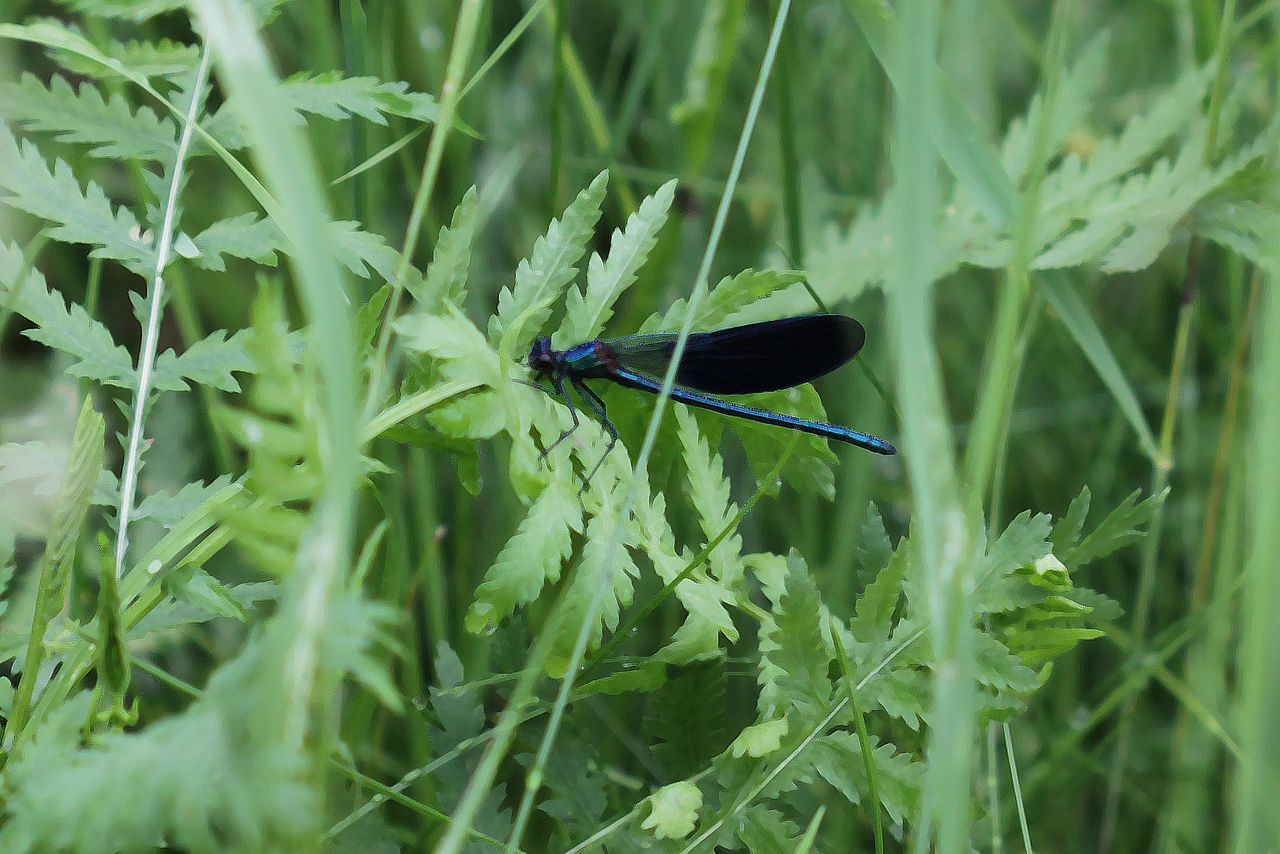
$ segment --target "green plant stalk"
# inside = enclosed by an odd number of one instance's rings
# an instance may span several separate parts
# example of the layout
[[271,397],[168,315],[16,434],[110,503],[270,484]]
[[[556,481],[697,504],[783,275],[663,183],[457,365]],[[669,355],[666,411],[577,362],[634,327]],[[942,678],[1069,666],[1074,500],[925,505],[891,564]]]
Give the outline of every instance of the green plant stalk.
[[[369,73],[368,63],[367,22],[363,6],[354,0],[340,0],[338,5],[341,41],[345,73],[352,76],[361,76]],[[364,176],[357,176],[352,184],[350,203],[351,218],[361,222],[367,222],[369,212],[366,206],[368,182]],[[358,163],[366,159],[369,146],[367,127],[365,122],[350,122],[348,130],[351,147],[351,157]]]
[[206,49],[202,54],[176,152],[161,224],[154,271],[147,298],[147,318],[137,364],[137,379],[122,472],[115,555],[117,577],[123,574],[128,542],[128,529],[136,496],[137,478],[141,463],[141,442],[155,361],[158,355],[160,323],[165,301],[164,271],[169,261],[177,225],[177,200],[193,135],[193,130],[208,78],[210,65],[210,54]]
[[277,198],[288,200],[277,212],[277,223],[292,249],[290,259],[307,323],[308,345],[304,372],[322,389],[314,419],[322,439],[316,459],[322,477],[307,529],[301,539],[294,572],[284,582],[279,609],[266,627],[262,638],[265,660],[280,669],[271,680],[262,680],[260,718],[255,729],[262,749],[295,759],[304,782],[320,799],[324,793],[323,763],[334,741],[338,688],[342,674],[325,664],[325,650],[334,604],[348,594],[343,583],[352,563],[353,528],[359,476],[360,440],[359,380],[351,303],[340,266],[325,236],[332,218],[312,153],[294,125],[257,26],[245,6],[226,0],[198,0],[194,4],[200,30],[217,62],[221,81],[231,97],[239,96],[238,110],[259,169]]
[[[615,150],[603,109],[595,96],[585,70],[571,39],[566,36],[560,43],[560,57],[567,79],[578,102],[588,134],[597,152],[612,162],[609,152]],[[622,176],[613,176],[611,198],[616,199],[619,217],[625,221],[637,208],[635,194],[627,181]],[[549,21],[549,26],[555,27],[555,21]]]
[[563,138],[563,99],[565,72],[565,51],[566,39],[565,24],[566,0],[555,0],[552,16],[552,41],[551,45],[553,74],[549,110],[550,138],[548,188],[548,206],[549,216],[554,218],[562,208],[559,202],[560,191]]
[[[1153,469],[1151,495],[1161,494],[1167,488],[1173,464],[1172,448],[1182,386],[1182,378],[1195,304],[1189,301],[1183,303],[1179,311],[1158,452]],[[1102,852],[1108,851],[1114,837],[1132,734],[1133,711],[1141,694],[1135,692],[1119,715],[1117,738],[1110,769],[1099,846]],[[1145,644],[1151,608],[1166,502],[1162,502],[1154,511],[1143,543],[1132,628],[1132,634],[1138,651]],[[1188,277],[1195,275],[1195,269],[1189,269]]]
[[1016,380],[1021,364],[1015,353],[1023,326],[1027,319],[1027,303],[1030,296],[1030,265],[1035,248],[1033,241],[1039,214],[1043,183],[1049,161],[1053,115],[1064,66],[1073,4],[1068,0],[1060,0],[1054,4],[1048,44],[1042,107],[1034,130],[1028,183],[1014,227],[1013,249],[997,309],[993,339],[987,357],[982,388],[979,395],[965,459],[965,480],[977,496],[987,494],[1007,421],[1013,406]]
[[0,743],[6,757],[25,736],[35,690],[45,658],[44,638],[49,625],[62,609],[78,542],[84,527],[93,489],[103,465],[105,422],[86,397],[81,409],[73,436],[65,475],[56,500],[45,549],[41,560],[32,619],[22,672]]
[[477,37],[478,24],[482,3],[478,0],[464,0],[458,16],[441,94],[438,122],[433,133],[411,210],[392,288],[384,314],[373,358],[365,408],[367,419],[382,399],[386,374],[390,373],[390,344],[392,331],[406,283],[412,257],[417,246],[430,200],[434,192],[447,140],[453,127],[460,96],[460,90],[470,54]]
[[1280,302],[1273,273],[1265,299],[1253,379],[1256,390],[1251,429],[1252,455],[1249,503],[1251,534],[1242,609],[1243,631],[1238,662],[1238,683],[1235,713],[1245,760],[1233,766],[1236,799],[1233,814],[1232,850],[1242,853],[1268,849],[1280,835],[1280,813],[1275,808],[1275,792],[1280,789],[1280,756],[1275,737],[1280,728],[1280,682],[1274,675],[1275,650],[1280,649],[1280,575],[1275,572],[1275,559],[1280,550],[1280,478],[1275,477],[1280,468],[1280,397],[1266,392],[1280,384]]
[[1003,731],[1006,755],[1009,761],[1009,767],[1024,848],[1025,854],[1033,854],[1033,848],[1027,820],[1015,755],[1009,722],[1001,722]]
[[[897,363],[897,388],[901,409],[907,475],[916,510],[913,521],[925,571],[934,676],[928,766],[913,849],[923,851],[928,845],[945,854],[959,851],[969,841],[971,768],[976,716],[970,588],[969,536],[959,503],[950,427],[944,406],[932,326],[932,288],[935,265],[929,251],[900,251],[888,275],[889,317]],[[920,2],[905,5],[897,31],[895,104],[891,145],[894,177],[889,199],[892,240],[899,247],[932,247],[938,204],[938,163],[929,128],[936,119],[940,94],[934,57],[938,28],[938,3]]]
[[[778,110],[778,130],[782,172],[783,210],[787,239],[789,262],[794,269],[804,269],[804,249],[802,211],[800,200],[800,176],[792,93],[792,67],[795,37],[789,30],[784,33],[778,56],[776,89]],[[805,285],[822,310],[821,302],[806,280]]]
[[877,776],[872,755],[872,748],[863,713],[858,702],[847,655],[835,620],[833,619],[830,631],[841,673],[841,682],[852,711],[868,783],[870,809],[873,819],[873,829],[876,854],[884,854],[884,846],[881,805],[878,790]]
[[[1173,465],[1172,446],[1177,417],[1183,365],[1186,359],[1203,245],[1201,238],[1194,237],[1188,251],[1187,270],[1182,302],[1179,312],[1166,402],[1160,437],[1160,448],[1153,471],[1153,494],[1163,492]],[[1236,0],[1225,0],[1215,48],[1216,74],[1209,104],[1204,153],[1205,164],[1212,165],[1216,157],[1218,126],[1225,94],[1235,15]],[[1143,548],[1133,625],[1134,637],[1140,648],[1144,642],[1150,613],[1165,505],[1163,501],[1155,510]],[[1106,854],[1114,835],[1131,738],[1132,705],[1121,715],[1117,743],[1109,776],[1099,848]]]

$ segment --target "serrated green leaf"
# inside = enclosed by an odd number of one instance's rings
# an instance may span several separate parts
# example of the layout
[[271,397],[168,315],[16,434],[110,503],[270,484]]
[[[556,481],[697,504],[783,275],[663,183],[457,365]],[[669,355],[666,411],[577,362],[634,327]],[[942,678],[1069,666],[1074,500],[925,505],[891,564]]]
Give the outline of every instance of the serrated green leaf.
[[739,812],[735,818],[735,835],[751,854],[796,854],[796,839],[800,834],[800,828],[778,811],[762,804],[752,806]]
[[788,735],[790,728],[787,718],[781,717],[744,728],[729,747],[730,754],[737,758],[745,757],[760,758],[775,752],[781,748],[783,739]]
[[1090,507],[1091,493],[1088,487],[1084,486],[1079,494],[1072,500],[1067,512],[1054,526],[1049,538],[1053,554],[1065,554],[1077,544]]
[[6,127],[0,125],[0,189],[7,193],[3,202],[13,208],[53,223],[46,233],[55,240],[92,245],[91,256],[116,260],[132,271],[144,277],[154,272],[154,251],[149,241],[144,241],[137,220],[126,207],[115,208],[98,185],[90,182],[83,188],[65,161],[55,160],[51,171],[37,148],[27,142],[19,142]]
[[975,659],[977,666],[976,676],[979,683],[992,688],[999,693],[1008,692],[1025,695],[1040,687],[1035,673],[1007,647],[985,632],[975,632]]
[[177,129],[171,119],[158,117],[149,107],[140,107],[135,111],[118,92],[105,99],[95,86],[85,82],[75,91],[64,77],[54,74],[47,89],[34,75],[25,72],[18,82],[0,84],[0,117],[33,130],[49,133],[59,142],[90,145],[89,153],[95,157],[170,162],[175,155],[177,144]]
[[104,325],[89,316],[79,304],[72,303],[69,308],[60,295],[49,290],[44,278],[37,270],[26,270],[21,252],[14,246],[0,240],[0,301],[34,324],[35,328],[24,332],[27,337],[67,354],[74,359],[68,369],[69,373],[108,385],[130,388],[134,386],[134,368],[128,352],[116,343]]
[[567,293],[565,318],[554,338],[558,343],[570,345],[598,337],[612,314],[612,306],[626,289],[634,283],[639,270],[656,244],[674,196],[677,181],[673,179],[663,185],[652,195],[643,200],[638,210],[630,216],[624,230],[615,230],[611,238],[608,259],[602,261],[599,255],[593,253],[589,260],[585,293],[574,286]]
[[[640,573],[629,550],[610,548],[616,536],[612,528],[617,522],[617,513],[607,506],[588,521],[584,533],[585,542],[580,560],[574,568],[564,600],[560,634],[545,667],[547,673],[557,678],[563,676],[582,625],[589,621],[588,650],[597,647],[606,629],[611,631],[617,628],[621,607],[630,604],[634,590],[633,580]],[[599,585],[605,590],[594,618],[590,612],[591,602]],[[609,496],[605,501],[616,501],[617,497]]]
[[255,366],[244,346],[250,332],[241,330],[228,338],[225,330],[216,330],[192,345],[176,358],[171,350],[164,351],[156,361],[153,379],[154,388],[160,390],[187,391],[190,383],[209,386],[227,392],[238,392],[241,388],[233,374],[254,372]]
[[1073,548],[1062,557],[1064,563],[1072,567],[1082,566],[1109,554],[1122,547],[1140,539],[1145,535],[1141,528],[1149,521],[1154,510],[1163,500],[1167,492],[1138,501],[1141,489],[1131,493]]
[[719,657],[679,667],[667,668],[667,683],[647,697],[643,720],[642,733],[665,774],[664,779],[681,778],[698,772],[727,746],[728,740],[725,726],[727,677],[724,657]]
[[139,22],[185,7],[182,0],[62,0],[63,4],[68,6],[81,14],[95,15],[104,18],[123,19]]
[[489,633],[519,606],[534,601],[545,584],[558,582],[563,562],[570,553],[572,532],[582,530],[582,509],[573,486],[563,478],[551,481],[535,501],[513,535],[499,553],[476,592],[466,618],[467,630],[473,633]]
[[[409,91],[407,83],[397,81],[387,82],[370,76],[345,78],[339,71],[317,73],[305,72],[294,75],[280,82],[278,92],[285,105],[295,113],[297,123],[304,124],[306,115],[320,116],[332,120],[343,121],[356,117],[381,125],[387,124],[387,116],[392,115],[428,123],[434,122],[438,115],[438,104],[430,95]],[[208,121],[207,130],[230,150],[242,149],[247,143],[237,110],[236,101],[233,97]]]
[[[907,548],[901,546],[898,551],[891,555],[875,578],[864,590],[855,607],[855,616],[849,625],[854,637],[860,644],[871,645],[872,650],[880,650],[892,634],[894,614],[903,595],[903,584],[908,567]],[[878,513],[872,518],[879,519]]]
[[[918,801],[925,766],[907,754],[897,752],[892,743],[878,744],[879,739],[871,735],[873,768],[875,769],[877,789],[881,803],[893,822],[900,823],[913,814]],[[830,733],[816,740],[808,750],[813,752],[810,759],[815,770],[853,804],[863,803],[868,794],[865,766],[858,737],[853,732],[843,731]]]
[[762,714],[773,715],[795,708],[809,715],[823,715],[829,705],[832,687],[828,674],[832,658],[822,637],[823,611],[818,591],[803,562],[794,554],[788,558],[789,568],[786,591],[760,641],[761,660],[759,678],[761,689],[758,706]]
[[191,239],[198,251],[190,260],[203,269],[219,272],[226,270],[224,256],[246,259],[269,266],[275,266],[278,262],[277,252],[284,248],[281,236],[274,224],[250,212],[217,221]]
[[[699,307],[698,313],[691,328],[698,330],[713,329],[727,324],[734,320],[746,321],[776,317],[761,308],[768,305],[768,297],[804,280],[805,272],[789,270],[749,270],[722,278],[706,295]],[[687,300],[681,299],[674,302],[664,314],[652,316],[641,328],[642,332],[680,329],[687,310]],[[750,311],[749,319],[740,317],[741,313]]]
[[504,359],[513,359],[519,347],[528,344],[533,335],[548,319],[554,302],[578,274],[576,266],[585,251],[599,216],[607,184],[607,172],[602,172],[575,199],[558,219],[552,221],[546,233],[535,242],[532,254],[517,266],[514,287],[501,289],[497,314],[490,320],[488,336]]
[[478,190],[473,186],[464,196],[455,210],[450,225],[441,229],[432,259],[420,284],[411,283],[408,288],[422,311],[435,312],[443,301],[460,306],[464,295],[478,219]]
[[1046,514],[1032,514],[1027,510],[1012,520],[994,543],[990,544],[974,566],[976,585],[972,602],[977,614],[997,612],[1015,607],[1020,603],[1015,592],[1026,584],[1016,574],[1017,570],[1034,562],[1049,553],[1048,537],[1051,529],[1051,518]]
[[277,600],[279,596],[279,585],[275,582],[264,581],[222,586],[222,590],[235,606],[226,605],[222,600],[218,600],[219,610],[214,611],[196,597],[187,597],[181,600],[171,599],[160,603],[130,630],[130,637],[141,638],[187,626],[205,623],[228,614],[248,614],[256,610],[258,603]]
[[[731,485],[724,473],[722,463],[718,456],[713,456],[708,443],[699,430],[693,415],[686,408],[676,408],[677,434],[682,447],[687,470],[690,502],[697,513],[702,530],[708,541],[719,535],[736,517],[739,508],[730,499]],[[735,586],[742,580],[745,570],[741,557],[742,539],[734,532],[720,542],[707,558],[713,576],[726,586]]]
[[[122,42],[109,40],[99,42],[103,54],[131,73],[145,77],[176,77],[190,74],[197,66],[200,55],[199,46],[162,38]],[[116,71],[99,63],[89,61],[74,53],[54,50],[51,55],[62,67],[76,75],[99,79],[108,79],[119,75]]]
[[662,787],[648,797],[650,813],[642,822],[643,829],[652,831],[657,839],[682,839],[692,832],[697,823],[698,813],[702,806],[702,792],[694,783],[682,781]]
[[[437,686],[429,689],[430,707],[435,723],[431,728],[431,744],[437,756],[444,756],[482,734],[485,728],[485,715],[480,691],[465,688],[462,662],[447,643],[441,642],[437,647],[435,670]],[[433,775],[432,779],[441,799],[442,808],[452,809],[459,801],[477,761],[474,755],[465,754],[457,760],[443,764]],[[496,788],[487,794],[474,822],[477,829],[504,839],[510,824],[506,811],[501,808],[504,795],[502,788]]]

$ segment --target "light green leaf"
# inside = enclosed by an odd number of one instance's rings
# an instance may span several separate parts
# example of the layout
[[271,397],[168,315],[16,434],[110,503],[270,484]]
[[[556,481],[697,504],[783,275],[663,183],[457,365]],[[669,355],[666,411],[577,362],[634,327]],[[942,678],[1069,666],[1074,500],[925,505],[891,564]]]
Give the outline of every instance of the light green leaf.
[[667,217],[677,182],[673,179],[663,185],[652,195],[644,199],[639,208],[629,219],[624,230],[613,232],[607,260],[602,261],[599,255],[593,253],[589,261],[585,295],[576,287],[569,288],[566,301],[566,316],[555,338],[561,344],[572,344],[597,338],[612,314],[612,306],[625,290],[634,283],[639,270],[656,244]]
[[203,339],[194,343],[176,358],[172,350],[165,350],[156,361],[153,383],[156,389],[184,391],[189,389],[188,382],[209,386],[227,392],[237,392],[241,389],[233,373],[254,372],[255,366],[245,348],[249,330],[241,330],[228,338],[225,330],[215,330]]
[[[581,626],[589,620],[588,650],[597,647],[606,627],[611,631],[617,627],[621,608],[631,602],[633,591],[633,580],[640,573],[628,549],[611,549],[615,536],[613,527],[617,522],[616,508],[607,506],[588,521],[584,534],[585,542],[580,559],[574,569],[565,596],[559,637],[545,667],[548,674],[558,678],[564,674]],[[593,618],[589,611],[594,592],[602,585],[605,591],[599,607]],[[605,498],[607,502],[617,501],[616,495]]]
[[535,600],[545,584],[559,581],[562,564],[571,551],[571,534],[582,529],[582,508],[573,485],[566,479],[553,479],[536,499],[515,533],[503,547],[478,588],[466,617],[467,631],[479,634],[490,632],[517,608]]
[[118,92],[105,99],[94,85],[83,81],[76,92],[62,75],[53,75],[47,88],[33,75],[25,72],[18,82],[0,84],[0,117],[33,130],[50,133],[60,142],[90,145],[89,153],[95,157],[170,162],[176,153],[177,130],[171,119],[158,117],[149,107],[132,108]]
[[426,275],[419,286],[415,281],[407,284],[421,311],[436,311],[441,301],[460,305],[464,295],[478,219],[478,193],[474,185],[465,195],[455,210],[450,225],[441,229]]
[[808,715],[823,715],[829,706],[832,688],[828,672],[832,660],[822,636],[822,624],[825,619],[818,591],[802,560],[793,553],[788,560],[790,570],[785,594],[772,616],[772,626],[762,626],[760,671],[758,677],[761,686],[758,707],[763,714],[770,715],[796,708]]
[[[778,270],[748,270],[724,278],[708,292],[691,327],[695,330],[713,329],[734,322],[746,322],[755,320],[772,319],[777,316],[768,314],[768,297],[804,280],[805,274],[800,271]],[[642,327],[643,332],[680,329],[685,316],[687,303],[683,298],[673,303],[665,314],[652,316]]]
[[648,799],[652,812],[642,821],[642,829],[651,830],[658,839],[682,839],[692,832],[697,823],[698,813],[702,806],[702,791],[693,783],[686,780],[665,786],[652,794]]
[[26,270],[22,254],[16,246],[0,241],[0,304],[8,306],[34,324],[35,328],[24,332],[25,336],[72,356],[73,361],[68,369],[69,373],[109,385],[130,388],[134,385],[134,367],[127,351],[116,343],[104,325],[89,316],[79,304],[73,302],[69,308],[60,295],[49,290],[44,278],[37,270]]
[[753,758],[760,758],[778,750],[784,737],[788,734],[789,726],[787,719],[783,717],[744,728],[731,744],[729,749],[732,756],[739,758],[746,756]]
[[[132,74],[147,78],[156,77],[175,77],[192,74],[199,60],[200,50],[198,45],[183,43],[164,38],[154,38],[147,40],[135,40],[124,42],[106,40],[99,42],[103,54]],[[54,49],[50,54],[62,67],[76,75],[98,79],[109,79],[120,75],[97,62],[90,61],[74,53]]]
[[564,211],[561,218],[552,221],[545,235],[536,240],[531,256],[517,266],[514,287],[501,289],[497,314],[490,320],[488,336],[504,359],[514,359],[517,352],[549,318],[553,304],[577,274],[576,265],[585,251],[599,217],[607,183],[607,172],[601,172]]
[[116,260],[132,271],[144,277],[154,272],[154,251],[149,240],[144,240],[137,220],[126,207],[114,208],[100,187],[90,181],[82,191],[79,181],[65,162],[56,159],[51,171],[38,150],[30,143],[18,141],[6,127],[0,125],[0,188],[7,196],[2,200],[9,206],[55,224],[46,233],[51,237],[62,242],[87,244],[94,247],[90,256]]
[[219,272],[226,271],[224,256],[246,259],[273,267],[278,263],[277,252],[284,249],[284,243],[279,231],[274,224],[250,212],[217,221],[191,239],[199,252],[189,260],[203,269]]
[[[722,462],[718,456],[713,456],[708,443],[699,430],[693,415],[685,407],[676,408],[677,434],[683,449],[688,478],[690,502],[698,514],[700,524],[707,541],[719,535],[736,517],[739,508],[730,499],[731,485],[724,473]],[[734,587],[742,580],[745,570],[741,558],[742,538],[734,532],[715,547],[707,559],[713,576],[727,587]]]

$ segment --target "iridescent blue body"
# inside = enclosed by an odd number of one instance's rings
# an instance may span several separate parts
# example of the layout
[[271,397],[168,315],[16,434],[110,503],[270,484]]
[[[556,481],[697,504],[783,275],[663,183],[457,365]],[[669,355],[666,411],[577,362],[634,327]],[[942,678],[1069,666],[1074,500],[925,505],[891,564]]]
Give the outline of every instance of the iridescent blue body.
[[[879,454],[896,454],[894,446],[872,435],[844,427],[733,403],[705,393],[730,395],[774,391],[812,381],[850,360],[864,344],[865,332],[857,320],[839,315],[820,314],[778,320],[689,335],[669,397],[677,402],[734,417],[787,428],[858,446]],[[574,425],[542,453],[547,453],[571,434],[579,424],[570,389],[595,413],[611,438],[606,455],[617,441],[617,431],[607,417],[604,402],[583,380],[605,379],[620,385],[656,394],[661,392],[661,376],[672,359],[677,338],[675,333],[656,333],[631,336],[610,341],[592,340],[561,351],[553,350],[548,336],[534,341],[527,364],[540,378],[549,381],[554,392],[570,409]],[[586,480],[600,467],[598,462]]]

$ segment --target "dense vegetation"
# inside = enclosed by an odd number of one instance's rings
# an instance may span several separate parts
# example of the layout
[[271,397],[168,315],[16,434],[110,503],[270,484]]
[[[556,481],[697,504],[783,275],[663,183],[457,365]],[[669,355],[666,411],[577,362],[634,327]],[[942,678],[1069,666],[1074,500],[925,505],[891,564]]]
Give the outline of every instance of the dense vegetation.
[[[1278,839],[1280,579],[1280,300],[1273,298],[1280,218],[1276,96],[1278,3],[709,0],[358,3],[354,0],[66,0],[8,4],[0,23],[0,649],[0,850],[665,851],[1264,850]],[[570,422],[569,410],[528,384],[527,348],[542,333],[558,345],[639,331],[693,331],[824,310],[856,315],[870,332],[858,362],[810,387],[758,396],[759,405],[880,433],[901,449],[889,459],[615,388],[600,389],[623,440],[583,488],[609,437],[590,423],[542,457]]]

